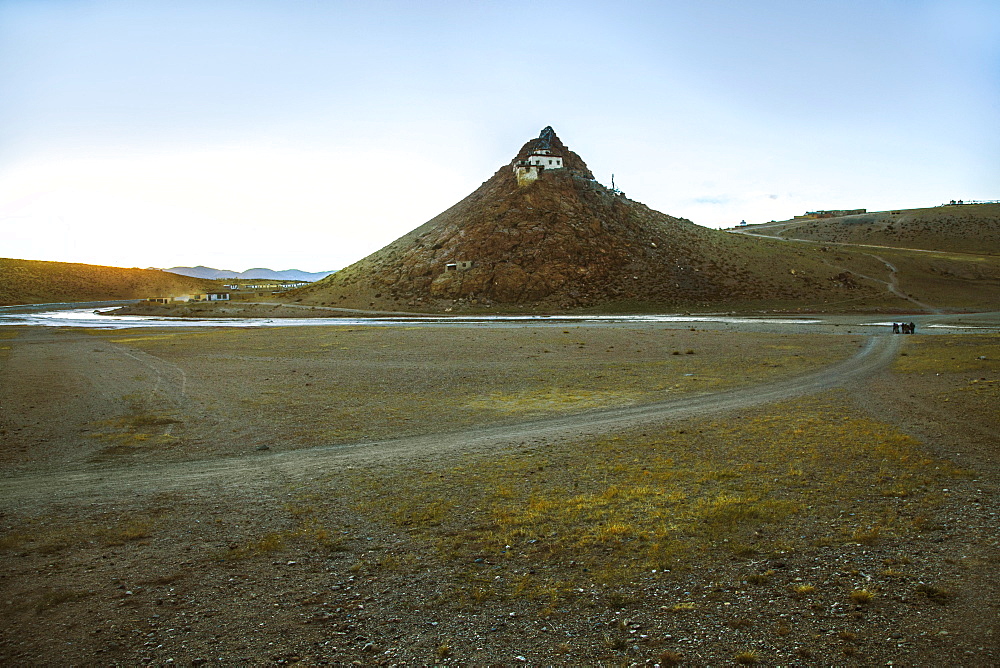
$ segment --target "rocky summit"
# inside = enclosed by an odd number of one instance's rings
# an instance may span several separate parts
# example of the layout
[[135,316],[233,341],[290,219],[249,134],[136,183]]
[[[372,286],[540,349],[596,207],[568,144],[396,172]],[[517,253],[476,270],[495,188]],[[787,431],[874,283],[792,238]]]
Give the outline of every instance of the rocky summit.
[[549,126],[536,138],[527,141],[513,159],[462,201],[370,256],[313,285],[290,294],[298,302],[360,308],[437,310],[542,308],[555,309],[595,308],[640,309],[736,301],[813,299],[828,291],[872,290],[813,258],[794,258],[795,253],[766,242],[715,231],[654,210],[597,181],[581,157],[567,147]]

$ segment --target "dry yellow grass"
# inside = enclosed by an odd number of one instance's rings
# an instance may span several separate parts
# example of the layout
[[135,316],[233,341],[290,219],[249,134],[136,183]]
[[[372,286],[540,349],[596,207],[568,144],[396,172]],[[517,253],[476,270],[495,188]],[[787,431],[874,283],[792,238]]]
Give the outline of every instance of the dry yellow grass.
[[[849,544],[873,536],[902,537],[921,528],[916,512],[934,507],[940,500],[928,491],[931,482],[964,474],[948,462],[927,456],[918,442],[886,425],[861,416],[844,404],[830,398],[774,407],[745,419],[689,423],[686,427],[636,433],[483,459],[471,456],[436,474],[380,472],[379,476],[340,474],[338,487],[355,488],[355,509],[373,519],[385,517],[452,564],[468,564],[481,554],[509,569],[525,558],[538,571],[515,585],[488,582],[489,569],[466,568],[480,596],[560,597],[588,582],[623,582],[643,571],[677,569],[716,553],[747,557],[804,548],[820,540]],[[904,486],[913,490],[911,498],[860,505],[846,522],[840,515],[843,498],[866,498],[873,484]],[[815,587],[804,583],[794,593],[810,595]],[[564,569],[568,559],[574,559],[583,569]],[[795,460],[797,473],[788,473],[788,461]]]
[[938,373],[963,373],[968,372],[985,374],[994,372],[1000,359],[1000,342],[994,334],[963,334],[914,337],[908,338],[904,350],[905,354],[900,356],[894,364],[893,372],[905,374]]
[[115,546],[145,539],[151,535],[158,522],[165,517],[166,511],[152,513],[122,514],[105,514],[85,522],[67,522],[64,518],[56,516],[41,516],[25,523],[0,537],[0,551],[26,549],[46,554],[58,553],[73,547],[95,542],[105,546]]

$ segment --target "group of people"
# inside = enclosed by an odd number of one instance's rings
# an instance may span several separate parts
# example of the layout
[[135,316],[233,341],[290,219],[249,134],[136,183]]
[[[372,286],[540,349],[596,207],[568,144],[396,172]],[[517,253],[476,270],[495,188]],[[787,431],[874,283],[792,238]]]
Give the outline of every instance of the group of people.
[[915,334],[915,323],[912,322],[908,323],[898,323],[894,322],[892,325],[892,329],[894,334]]

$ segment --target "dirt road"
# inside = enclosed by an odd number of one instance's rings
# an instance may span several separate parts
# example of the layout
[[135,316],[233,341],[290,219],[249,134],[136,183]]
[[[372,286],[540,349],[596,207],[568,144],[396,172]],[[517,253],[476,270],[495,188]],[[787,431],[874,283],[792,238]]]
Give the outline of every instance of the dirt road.
[[[892,364],[903,338],[881,335],[869,338],[856,355],[822,370],[750,388],[639,405],[600,410],[533,421],[390,440],[344,444],[277,453],[261,452],[254,455],[136,466],[68,466],[55,471],[7,476],[0,481],[0,497],[4,507],[22,509],[71,500],[90,502],[218,485],[249,491],[262,486],[273,486],[276,480],[292,480],[366,461],[439,459],[474,450],[497,450],[527,443],[540,443],[603,433],[663,419],[718,414],[733,410],[810,394],[872,376]],[[156,375],[152,393],[165,394],[166,400],[180,403],[184,398],[183,371],[152,356],[126,350],[132,361]],[[28,350],[44,351],[44,336],[38,333],[39,341]],[[60,354],[85,354],[79,344]],[[13,373],[23,365],[34,365],[33,356],[20,360]],[[4,401],[19,402],[17,397],[7,396]]]

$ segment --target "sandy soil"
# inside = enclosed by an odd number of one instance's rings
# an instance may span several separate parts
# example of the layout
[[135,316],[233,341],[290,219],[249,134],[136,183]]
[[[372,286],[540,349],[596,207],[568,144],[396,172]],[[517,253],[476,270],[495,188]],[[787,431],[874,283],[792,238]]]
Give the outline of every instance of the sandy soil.
[[[1,560],[0,598],[8,611],[0,622],[0,658],[9,663],[431,664],[694,663],[937,664],[991,665],[1000,658],[995,632],[997,535],[996,341],[978,336],[910,337],[697,331],[648,327],[490,331],[335,328],[87,333],[77,330],[6,328],[0,349]],[[793,463],[750,429],[753,424],[791,424],[803,415],[802,443],[834,421],[876,422],[892,444],[912,439],[912,452],[886,461],[862,452],[856,480],[818,445],[816,471],[839,468],[837,481],[794,492],[812,500],[777,525],[748,516],[751,531],[699,538],[698,549],[652,568],[631,562],[642,541],[587,545],[543,533],[513,545],[484,542],[479,497],[503,470],[502,498],[566,497],[568,488],[611,489],[583,470],[596,465],[605,477],[656,468],[645,452],[664,439],[676,450],[663,475],[689,459],[707,467],[733,456],[732,467],[758,466],[767,476],[734,473],[760,494],[792,495],[792,485],[763,483]],[[919,469],[922,481],[904,494],[887,493],[883,479]],[[532,579],[568,583],[549,598],[522,584]],[[708,470],[688,485],[725,484],[731,474]],[[876,519],[884,531],[859,532],[848,515]],[[736,538],[760,544],[743,552],[725,544]],[[861,589],[877,594],[870,604],[847,596]],[[619,464],[595,465],[612,447]],[[430,512],[449,499],[462,502],[445,512]],[[832,527],[855,527],[845,540]]]

